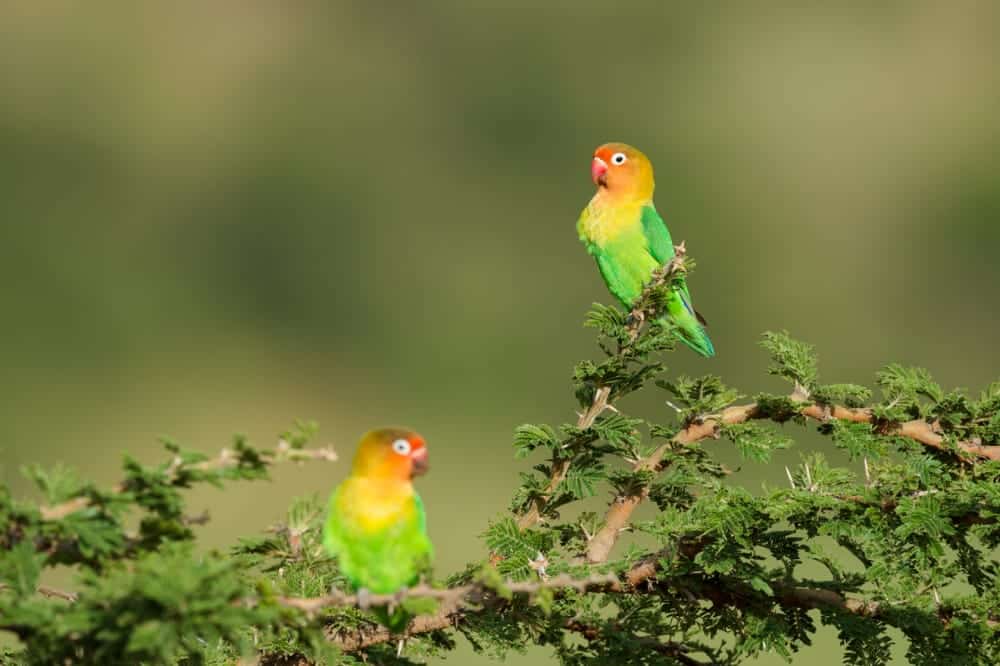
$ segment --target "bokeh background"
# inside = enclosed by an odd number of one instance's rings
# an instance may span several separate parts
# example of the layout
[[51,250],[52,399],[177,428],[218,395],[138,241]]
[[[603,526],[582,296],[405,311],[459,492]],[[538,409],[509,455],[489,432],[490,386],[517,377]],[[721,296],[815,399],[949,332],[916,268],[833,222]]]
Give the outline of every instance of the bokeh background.
[[[147,461],[161,458],[157,435],[168,434],[187,446],[215,452],[237,431],[264,446],[297,417],[320,421],[321,439],[349,457],[358,435],[375,424],[403,423],[423,431],[432,445],[432,473],[420,482],[443,575],[484,553],[477,538],[489,518],[504,511],[522,463],[512,460],[511,431],[520,422],[573,420],[570,366],[595,353],[592,334],[580,326],[590,302],[610,299],[575,234],[575,217],[591,195],[589,156],[597,143],[621,139],[642,147],[657,165],[657,206],[698,263],[691,286],[720,354],[708,362],[683,349],[669,360],[674,373],[717,373],[747,393],[778,389],[756,344],[763,330],[784,328],[818,346],[826,379],[867,383],[878,366],[891,360],[927,366],[946,386],[980,387],[996,377],[1000,232],[1000,5],[986,1],[855,3],[792,10],[746,3],[470,2],[255,2],[85,3],[51,0],[17,0],[0,5],[0,469],[0,480],[28,494],[17,469],[27,463],[66,464],[111,485],[124,450]],[[192,507],[211,509],[205,543],[221,548],[280,519],[291,496],[327,491],[347,473],[344,463],[276,469],[274,482],[195,493]],[[744,466],[734,479],[753,488],[783,479],[782,463],[799,459],[794,450],[770,466]],[[835,640],[827,632],[801,657],[817,664],[840,662]],[[662,397],[654,394],[628,406],[649,416],[664,416]],[[532,650],[508,664],[549,664],[547,652]],[[455,663],[486,663],[464,648]]]

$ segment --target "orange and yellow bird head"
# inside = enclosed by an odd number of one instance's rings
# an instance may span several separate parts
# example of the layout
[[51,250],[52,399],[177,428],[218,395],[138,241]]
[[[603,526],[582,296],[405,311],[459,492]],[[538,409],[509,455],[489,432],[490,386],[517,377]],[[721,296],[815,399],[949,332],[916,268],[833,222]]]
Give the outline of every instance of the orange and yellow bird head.
[[614,142],[601,145],[595,150],[591,163],[591,177],[598,190],[598,194],[617,199],[624,199],[638,201],[646,201],[652,198],[654,186],[653,169],[650,161],[640,150],[623,143]]
[[422,436],[410,430],[402,428],[383,428],[369,432],[362,438],[353,462],[352,475],[359,477],[371,477],[407,481],[426,472],[429,468],[426,442]]

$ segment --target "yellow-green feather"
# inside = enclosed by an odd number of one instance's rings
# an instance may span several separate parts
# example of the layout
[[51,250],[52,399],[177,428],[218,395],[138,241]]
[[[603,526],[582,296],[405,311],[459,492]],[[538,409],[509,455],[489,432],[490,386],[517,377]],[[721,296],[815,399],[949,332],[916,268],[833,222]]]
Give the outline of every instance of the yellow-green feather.
[[331,497],[329,512],[324,531],[324,543],[328,551],[337,558],[339,567],[355,589],[366,589],[373,594],[390,594],[416,583],[428,567],[433,556],[433,549],[426,532],[426,518],[422,501],[409,482],[352,475],[340,485]]
[[[594,256],[602,276],[611,293],[627,308],[632,306],[649,280],[653,271],[670,261],[674,255],[673,243],[666,225],[656,211],[651,200],[605,202],[596,197],[581,214],[577,226],[579,234],[589,253]],[[694,309],[686,283],[682,282],[672,293],[667,305],[668,317],[677,328],[682,341],[703,356],[714,356],[714,348]]]

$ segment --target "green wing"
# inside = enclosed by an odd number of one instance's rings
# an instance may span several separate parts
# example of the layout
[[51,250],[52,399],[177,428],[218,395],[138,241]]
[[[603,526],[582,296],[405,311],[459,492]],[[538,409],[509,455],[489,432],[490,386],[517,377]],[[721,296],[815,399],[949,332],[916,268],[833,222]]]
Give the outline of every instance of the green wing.
[[[414,491],[414,503],[416,507],[418,530],[421,533],[426,535],[427,530],[426,519],[426,513],[424,504],[419,494]],[[428,547],[430,543],[428,539]]]
[[[674,247],[670,233],[665,223],[655,209],[651,202],[643,207],[641,220],[643,232],[647,240],[650,252],[656,259],[661,266],[667,264],[675,255]],[[700,317],[694,310],[686,282],[682,280],[682,287],[681,292],[684,304],[693,316]]]
[[[681,340],[701,355],[710,357],[714,355],[714,347],[704,327],[705,320],[694,308],[686,281],[682,279],[680,285],[674,292],[676,299],[672,298],[668,301],[667,308],[670,317],[678,327]],[[651,254],[662,267],[675,256],[674,246],[668,229],[651,202],[643,207],[641,216],[642,228]]]
[[640,296],[644,285],[649,279],[652,272],[660,265],[650,252],[649,245],[643,230],[638,209],[613,211],[612,216],[630,215],[631,219],[625,220],[623,225],[619,219],[609,222],[622,230],[612,239],[604,240],[599,242],[588,236],[587,228],[591,220],[591,212],[588,208],[583,210],[577,226],[580,237],[590,254],[594,256],[601,274],[610,292],[627,308]]
[[594,255],[601,274],[610,292],[627,308],[641,295],[644,284],[655,265],[651,266],[645,272],[641,268],[643,258],[641,254],[637,253],[639,261],[633,262],[623,261],[623,250],[621,245],[614,245],[606,249],[598,247]]
[[642,229],[648,244],[649,251],[661,266],[665,264],[673,258],[675,254],[672,238],[666,225],[655,209],[652,202],[642,207],[641,218]]

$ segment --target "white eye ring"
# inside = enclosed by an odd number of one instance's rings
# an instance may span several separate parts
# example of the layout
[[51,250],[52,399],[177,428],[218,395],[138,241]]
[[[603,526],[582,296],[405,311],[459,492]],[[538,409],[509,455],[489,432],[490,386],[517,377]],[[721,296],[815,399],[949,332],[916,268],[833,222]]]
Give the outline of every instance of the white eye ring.
[[394,451],[398,454],[403,455],[409,455],[411,451],[411,445],[409,441],[405,439],[397,439],[392,443],[392,447]]
[[627,156],[622,152],[616,152],[611,158],[611,162],[615,165],[619,165],[624,164],[627,160]]

